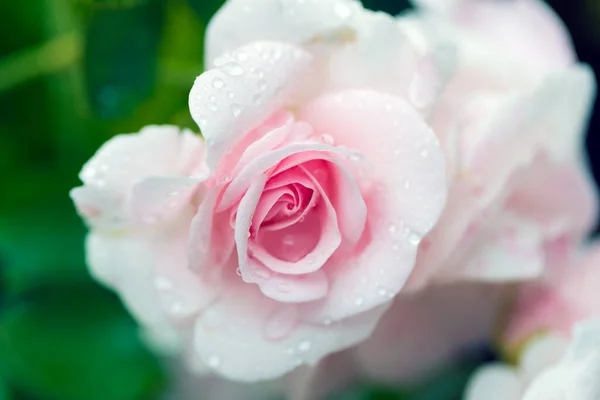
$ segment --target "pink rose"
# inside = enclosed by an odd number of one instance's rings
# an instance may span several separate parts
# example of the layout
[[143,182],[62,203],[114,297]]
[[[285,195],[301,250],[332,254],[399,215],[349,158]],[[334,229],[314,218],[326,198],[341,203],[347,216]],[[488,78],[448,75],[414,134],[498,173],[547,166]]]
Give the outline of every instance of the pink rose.
[[[425,64],[436,91],[444,86],[444,60],[432,60],[415,50],[393,18],[363,10],[358,2],[347,0],[306,1],[239,0],[228,2],[211,23],[207,36],[207,62],[213,67],[198,77],[190,94],[190,110],[206,141],[206,150],[188,159],[187,147],[179,146],[181,167],[164,166],[147,157],[135,175],[113,193],[112,186],[97,189],[91,198],[114,197],[101,215],[116,213],[123,222],[115,233],[95,241],[103,228],[93,223],[88,252],[91,271],[103,271],[102,280],[119,292],[133,312],[156,337],[162,332],[174,332],[186,357],[199,371],[208,369],[231,380],[252,381],[276,378],[304,364],[314,364],[327,355],[367,339],[411,273],[421,239],[434,226],[444,206],[447,188],[444,156],[436,136],[423,119],[423,108],[415,109],[407,94],[431,90],[428,84],[408,90]],[[115,163],[124,162],[135,147],[144,158],[146,142],[136,136],[124,153],[110,154]],[[108,168],[104,179],[120,179],[120,168]],[[137,187],[148,181],[154,184],[156,174],[162,179],[143,191]],[[84,217],[92,217],[77,201]],[[104,157],[103,150],[91,161]]]
[[446,42],[457,47],[458,65],[442,96],[432,110],[430,123],[439,137],[446,154],[451,184],[447,206],[437,226],[424,240],[419,252],[417,265],[407,287],[418,289],[430,283],[463,280],[504,281],[530,279],[541,275],[547,262],[547,254],[557,242],[574,246],[588,233],[597,213],[596,194],[582,159],[585,126],[595,90],[594,77],[589,67],[577,63],[568,35],[560,21],[545,4],[536,0],[471,0],[447,2],[421,0],[428,7],[400,18],[399,25],[425,50]]
[[510,348],[517,346],[539,332],[567,335],[578,321],[591,318],[600,318],[600,299],[598,295],[598,287],[600,287],[600,248],[597,243],[575,255],[566,261],[562,260],[564,264],[554,266],[552,273],[544,279],[525,286],[519,295],[516,302],[504,336],[505,345]]

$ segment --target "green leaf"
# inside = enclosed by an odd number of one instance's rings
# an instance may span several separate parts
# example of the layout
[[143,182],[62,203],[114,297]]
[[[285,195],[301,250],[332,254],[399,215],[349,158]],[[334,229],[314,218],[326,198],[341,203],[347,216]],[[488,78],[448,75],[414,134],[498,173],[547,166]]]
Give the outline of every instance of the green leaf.
[[129,115],[137,106],[151,95],[156,82],[158,52],[163,18],[163,3],[159,0],[149,0],[148,4],[130,9],[111,9],[99,10],[93,14],[86,33],[85,71],[88,90],[92,106],[98,115],[105,118],[116,118]]
[[63,400],[135,400],[156,398],[163,388],[164,377],[157,361],[143,346],[138,335],[138,328],[113,295],[92,284],[84,285],[66,285],[42,287],[8,303],[0,316],[0,367],[12,382],[23,390],[46,399]]
[[223,4],[225,0],[188,0],[190,5],[197,14],[202,22],[206,24],[219,9]]
[[410,8],[410,0],[362,0],[363,5],[367,8],[373,10],[379,11],[383,11],[390,14],[395,15]]
[[8,386],[0,377],[0,400],[10,400],[11,398]]
[[350,387],[342,392],[328,398],[327,400],[408,400],[406,393],[397,388],[394,388],[378,384],[362,384],[364,385]]
[[79,0],[95,7],[126,8],[138,6],[147,2],[147,0]]

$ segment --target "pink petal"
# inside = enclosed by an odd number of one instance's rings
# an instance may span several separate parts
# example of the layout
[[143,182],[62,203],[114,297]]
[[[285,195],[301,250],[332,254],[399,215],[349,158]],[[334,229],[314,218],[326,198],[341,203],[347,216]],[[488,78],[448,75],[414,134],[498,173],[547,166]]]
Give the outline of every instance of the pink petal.
[[289,44],[274,42],[256,42],[223,56],[215,63],[216,67],[204,73],[197,78],[190,93],[189,100],[190,111],[207,142],[207,164],[214,169],[221,158],[233,144],[269,117],[294,95],[301,80],[297,77],[305,74],[311,62],[311,56],[301,49]]
[[188,251],[188,255],[190,263],[190,267],[202,274],[210,274],[220,271],[220,266],[230,258],[234,248],[234,233],[229,223],[229,215],[225,213],[215,213],[215,207],[218,195],[218,191],[213,189],[208,192],[191,223]]
[[[273,326],[289,325],[287,314],[295,312],[296,304],[283,304],[267,297],[254,285],[231,281],[223,296],[205,311],[219,317],[219,325],[212,324],[208,327],[201,319],[195,324],[194,345],[197,356],[216,373],[229,379],[252,382],[276,378],[304,364],[314,365],[326,355],[351,346],[367,337],[385,309],[380,307],[338,323],[314,325],[304,323],[300,318],[293,330],[285,329],[287,335],[274,334]],[[284,318],[280,323],[273,319]]]
[[446,190],[444,158],[435,135],[423,121],[417,112],[399,98],[375,92],[357,90],[319,98],[300,112],[302,119],[312,124],[316,132],[327,132],[331,134],[337,145],[359,150],[365,157],[373,162],[376,181],[366,200],[368,212],[366,228],[371,236],[365,247],[351,257],[340,260],[340,264],[331,270],[330,279],[331,283],[330,292],[326,299],[304,310],[306,316],[320,320],[327,318],[338,320],[369,309],[386,302],[400,291],[413,268],[420,240],[435,224],[445,203]]
[[218,211],[224,210],[232,206],[243,194],[249,187],[252,182],[267,170],[275,166],[280,162],[297,153],[312,152],[322,152],[324,157],[329,156],[333,154],[360,159],[357,151],[318,143],[312,143],[296,143],[285,146],[269,152],[258,157],[241,169],[224,191],[219,206]]
[[328,279],[323,271],[318,270],[305,275],[299,275],[277,274],[264,281],[258,283],[261,292],[268,297],[274,300],[285,303],[302,303],[322,299],[327,295],[328,289]]
[[[251,246],[253,256],[273,271],[292,275],[313,273],[322,267],[339,247],[342,239],[338,226],[338,219],[335,209],[320,185],[309,172],[304,169],[305,176],[309,178],[312,184],[320,194],[320,202],[312,209],[303,222],[298,222],[287,229],[274,232],[267,240],[275,241],[275,235],[280,236],[281,246],[285,248],[286,257],[298,252],[297,247],[300,247],[299,259],[294,261],[290,259],[286,260],[275,256],[269,250],[269,243],[260,243],[260,237],[255,246]],[[300,243],[292,243],[287,249],[285,241],[287,236],[293,241],[300,242],[306,236],[316,239],[316,245],[311,248],[307,248]]]

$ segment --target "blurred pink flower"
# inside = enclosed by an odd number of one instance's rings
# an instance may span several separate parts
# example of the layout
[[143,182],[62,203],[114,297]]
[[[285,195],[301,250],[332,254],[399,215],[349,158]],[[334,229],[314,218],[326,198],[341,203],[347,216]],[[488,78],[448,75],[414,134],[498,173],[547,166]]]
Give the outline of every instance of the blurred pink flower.
[[432,109],[430,121],[445,150],[451,185],[447,205],[440,221],[421,246],[416,267],[408,286],[416,290],[433,281],[442,282],[461,280],[505,281],[529,279],[541,276],[547,262],[547,252],[557,243],[576,245],[589,231],[597,214],[596,193],[584,166],[583,147],[585,127],[595,92],[594,75],[588,66],[577,63],[568,35],[561,22],[547,5],[537,0],[473,0],[443,2],[421,0],[424,8],[400,17],[399,24],[423,51],[442,46],[455,49],[457,62],[455,72],[439,100]]
[[546,334],[529,343],[521,356],[517,367],[501,364],[489,365],[481,368],[473,377],[466,392],[465,400],[537,400],[560,399],[594,400],[600,398],[600,382],[598,378],[600,371],[600,320],[596,319],[578,323],[570,334]]

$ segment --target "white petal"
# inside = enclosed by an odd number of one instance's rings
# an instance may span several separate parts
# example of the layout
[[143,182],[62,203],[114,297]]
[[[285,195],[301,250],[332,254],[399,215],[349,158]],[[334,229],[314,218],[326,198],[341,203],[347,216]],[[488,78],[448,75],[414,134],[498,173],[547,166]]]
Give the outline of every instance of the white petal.
[[256,42],[224,55],[215,62],[216,67],[204,73],[197,78],[189,95],[189,105],[192,116],[200,128],[208,144],[207,163],[213,169],[227,149],[248,132],[256,127],[287,102],[296,92],[302,84],[311,62],[311,56],[300,48],[285,43],[271,42]]
[[502,365],[486,366],[477,371],[471,379],[466,392],[465,400],[520,400],[523,392],[523,385],[515,370],[509,367]]

